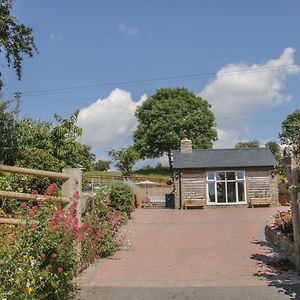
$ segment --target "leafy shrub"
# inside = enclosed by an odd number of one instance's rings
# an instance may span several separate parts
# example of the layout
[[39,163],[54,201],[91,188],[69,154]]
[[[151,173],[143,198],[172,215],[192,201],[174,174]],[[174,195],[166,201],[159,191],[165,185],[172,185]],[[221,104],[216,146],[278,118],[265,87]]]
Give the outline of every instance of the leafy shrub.
[[83,270],[85,268],[98,257],[104,257],[112,255],[118,248],[119,244],[118,235],[118,229],[121,224],[125,223],[127,219],[125,214],[115,210],[115,209],[106,205],[104,200],[105,198],[105,193],[101,193],[101,194],[97,196],[95,200],[93,209],[89,215],[85,216],[83,224],[83,232],[85,232],[85,236],[82,243],[81,261]]
[[[18,210],[26,217],[26,222],[18,228],[17,242],[9,247],[5,247],[0,244],[0,299],[14,299],[18,300],[41,299],[73,299],[76,289],[76,276],[98,257],[110,256],[118,249],[120,237],[118,230],[121,224],[125,223],[127,219],[127,214],[107,205],[105,190],[95,199],[92,211],[84,217],[81,227],[77,215],[77,202],[76,198],[69,209],[64,210],[61,205],[56,205],[52,202],[42,201],[20,202]],[[57,184],[52,184],[44,191],[47,196],[57,196]]]
[[30,208],[23,201],[22,208],[27,214],[26,223],[19,227],[18,241],[12,249],[0,258],[0,297],[10,299],[65,299],[72,299],[76,290],[76,285],[75,278],[77,274],[78,264],[78,260],[76,244],[79,235],[80,229],[76,215],[76,209],[77,201],[74,201],[70,209],[65,212],[60,205],[55,205],[50,202],[40,202],[39,205],[35,205]]
[[130,187],[127,185],[123,183],[112,184],[111,189],[109,195],[110,201],[110,205],[115,208],[121,212],[125,212],[129,217],[131,215],[130,214],[133,210],[133,193]]

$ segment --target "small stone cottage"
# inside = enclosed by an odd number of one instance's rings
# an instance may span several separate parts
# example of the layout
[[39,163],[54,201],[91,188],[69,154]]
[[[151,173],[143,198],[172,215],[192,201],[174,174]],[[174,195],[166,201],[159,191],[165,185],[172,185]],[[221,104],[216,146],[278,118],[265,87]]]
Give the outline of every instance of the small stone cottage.
[[277,179],[273,170],[276,161],[269,149],[265,148],[220,149],[198,150],[192,150],[192,142],[187,139],[181,140],[181,146],[180,150],[172,151],[173,157],[175,188],[175,208],[185,208],[189,206],[227,206],[231,205],[242,206],[271,205],[273,206],[278,205],[278,186]]

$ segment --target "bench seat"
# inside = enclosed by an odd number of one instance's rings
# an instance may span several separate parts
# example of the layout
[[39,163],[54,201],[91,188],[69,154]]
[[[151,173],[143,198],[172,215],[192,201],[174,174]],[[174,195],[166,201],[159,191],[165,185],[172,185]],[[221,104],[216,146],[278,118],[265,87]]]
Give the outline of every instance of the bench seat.
[[255,206],[271,206],[271,198],[250,198],[250,203],[249,203],[252,208]]
[[184,209],[191,208],[202,208],[206,205],[206,201],[204,200],[197,200],[189,199],[184,201]]

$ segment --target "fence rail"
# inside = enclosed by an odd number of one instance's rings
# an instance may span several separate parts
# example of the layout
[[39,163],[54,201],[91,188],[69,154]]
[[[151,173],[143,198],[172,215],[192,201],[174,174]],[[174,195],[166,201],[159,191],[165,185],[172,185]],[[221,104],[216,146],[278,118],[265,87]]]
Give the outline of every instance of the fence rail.
[[61,180],[67,180],[71,177],[69,176],[71,175],[63,173],[55,172],[26,168],[11,166],[4,165],[0,165],[0,173],[1,171],[4,172],[15,173],[19,174],[28,175],[34,176],[51,178]]
[[[77,193],[78,197],[78,205],[77,214],[80,224],[81,222],[81,207],[82,185],[82,171],[79,169],[64,169],[62,173],[57,172],[53,172],[42,170],[33,169],[17,167],[14,166],[0,165],[0,172],[6,172],[25,175],[50,178],[64,181],[62,188],[62,197],[58,197],[41,195],[36,195],[32,194],[15,192],[11,191],[0,191],[0,198],[14,199],[18,199],[24,201],[41,201],[45,200],[48,201],[66,203],[71,204],[74,194]],[[5,218],[0,218],[0,224],[13,224],[18,225],[24,223],[24,221],[19,219]]]
[[24,193],[15,192],[7,191],[0,191],[0,198],[10,198],[22,200],[27,201],[33,200],[34,201],[41,201],[45,200],[53,202],[57,202],[68,203],[70,202],[70,199],[66,197],[59,197],[49,196],[39,195]]

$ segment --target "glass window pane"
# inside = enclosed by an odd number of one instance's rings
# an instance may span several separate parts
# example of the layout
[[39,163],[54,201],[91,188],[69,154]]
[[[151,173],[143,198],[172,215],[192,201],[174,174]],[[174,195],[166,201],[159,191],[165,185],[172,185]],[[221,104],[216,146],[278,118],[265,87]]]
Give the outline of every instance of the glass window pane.
[[230,203],[236,202],[236,183],[234,182],[227,182],[227,201]]
[[216,179],[219,180],[225,180],[225,172],[216,172]]
[[215,183],[213,182],[209,183],[208,182],[208,186],[209,200],[211,202],[215,202]]
[[245,193],[244,186],[244,182],[240,182],[236,183],[238,184],[238,201],[243,202],[245,201]]
[[207,179],[210,180],[214,180],[215,178],[215,172],[208,172],[207,175]]
[[244,179],[245,173],[244,175],[244,171],[239,171],[237,172],[236,173],[236,177],[239,181],[240,180]]
[[220,203],[226,203],[226,197],[225,182],[217,182],[217,202]]
[[227,180],[235,180],[235,172],[226,172],[226,176]]

